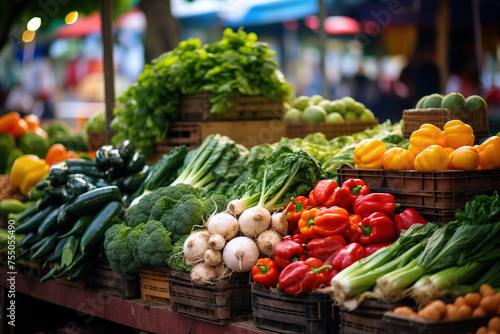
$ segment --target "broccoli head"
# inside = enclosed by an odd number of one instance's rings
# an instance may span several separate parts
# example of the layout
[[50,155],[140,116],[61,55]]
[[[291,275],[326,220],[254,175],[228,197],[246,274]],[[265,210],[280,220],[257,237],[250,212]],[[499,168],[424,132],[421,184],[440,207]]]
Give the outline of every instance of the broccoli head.
[[71,130],[68,124],[62,121],[58,120],[54,120],[47,125],[48,126],[44,128],[47,133],[49,140],[50,140],[57,135],[61,134],[63,136],[67,136],[71,135]]
[[140,265],[135,260],[131,250],[127,246],[127,238],[132,229],[131,227],[127,227],[124,223],[119,224],[115,224],[106,231],[104,241],[104,248],[107,259],[109,260],[111,269],[116,272],[121,273],[135,273],[140,269]]
[[131,251],[135,260],[140,266],[144,266],[146,264],[141,261],[138,250],[139,243],[139,238],[146,223],[142,223],[132,228],[128,235],[126,240],[127,246]]
[[194,266],[186,264],[184,255],[183,250],[183,246],[185,241],[189,235],[188,234],[181,237],[179,241],[174,244],[172,249],[172,253],[167,259],[167,263],[170,268],[177,271],[186,272],[190,272]]
[[204,217],[208,217],[216,213],[219,213],[225,211],[229,202],[226,196],[220,193],[212,193],[212,195],[203,200],[204,210]]
[[203,223],[204,206],[202,201],[192,194],[188,194],[183,196],[173,208],[170,215],[164,214],[161,219],[161,221],[167,230],[172,233],[172,241],[175,242],[179,241],[182,236],[190,233],[194,225],[198,225]]
[[9,134],[0,134],[0,156],[5,158],[1,159],[0,160],[0,174],[4,173],[8,167],[8,162],[6,158],[8,157],[15,148],[16,146],[14,138]]
[[166,197],[162,197],[154,204],[152,208],[150,213],[149,220],[154,220],[161,221],[162,216],[165,215],[171,215],[173,211],[174,206],[178,203],[178,200],[173,199]]
[[43,137],[34,132],[28,132],[21,136],[18,140],[18,146],[21,151],[25,154],[33,154],[37,156],[42,159],[44,159],[47,153],[49,148],[49,144],[46,138]]
[[165,229],[162,223],[158,221],[151,220],[146,223],[139,236],[137,244],[138,244],[138,254],[141,262],[155,268],[159,268],[166,267],[166,260],[171,255],[172,249],[172,243],[170,237],[171,233]]
[[87,145],[86,138],[81,134],[66,135],[62,134],[57,134],[51,137],[49,141],[50,145],[57,143],[62,144],[68,150],[79,152],[83,152],[87,151]]
[[146,223],[149,219],[150,214],[153,207],[160,198],[169,198],[174,200],[178,200],[186,194],[191,194],[198,198],[199,196],[199,190],[189,185],[183,184],[178,184],[174,186],[161,187],[151,193],[144,195],[137,204],[129,208],[125,216],[125,223],[129,226],[135,226],[141,223]]

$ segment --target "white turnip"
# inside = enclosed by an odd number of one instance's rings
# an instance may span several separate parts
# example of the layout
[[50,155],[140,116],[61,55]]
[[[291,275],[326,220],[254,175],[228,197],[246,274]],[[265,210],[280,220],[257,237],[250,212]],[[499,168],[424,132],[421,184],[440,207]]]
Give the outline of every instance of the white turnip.
[[185,241],[183,247],[183,252],[185,256],[186,261],[189,265],[203,260],[203,257],[206,250],[209,249],[208,238],[209,240],[210,235],[208,231],[198,231],[190,234],[190,235]]
[[223,257],[224,261],[228,268],[236,272],[246,272],[250,271],[252,267],[256,264],[259,258],[260,253],[258,247],[254,241],[247,237],[236,237],[228,242],[225,247],[223,253]]
[[288,231],[288,223],[286,219],[286,212],[281,211],[283,212],[275,212],[271,217],[271,229],[272,229],[282,236],[286,236]]
[[238,220],[232,215],[228,213],[223,212],[223,213],[216,214],[210,217],[207,223],[207,227],[208,231],[211,235],[217,234],[221,234],[225,240],[229,240],[233,238],[237,235],[238,231]]
[[235,216],[237,216],[241,214],[244,211],[243,202],[237,199],[236,199],[229,202],[226,211],[231,214]]
[[208,241],[210,249],[215,250],[222,250],[224,247],[226,243],[226,241],[224,237],[220,234],[212,234],[208,240]]
[[255,206],[244,211],[240,216],[238,220],[240,231],[241,229],[242,234],[251,238],[255,237],[264,231],[268,229],[271,223],[271,216],[268,210],[261,206]]
[[209,249],[204,253],[204,264],[208,266],[217,266],[222,260],[222,255],[221,251],[217,250]]
[[200,285],[204,285],[212,283],[211,282],[216,276],[214,267],[206,266],[205,264],[201,263],[197,265],[191,270],[190,276],[192,280],[196,283]]
[[257,237],[257,239],[256,243],[261,253],[268,257],[272,257],[274,253],[274,246],[280,242],[282,241],[282,237],[275,231],[271,230],[267,230],[263,232]]

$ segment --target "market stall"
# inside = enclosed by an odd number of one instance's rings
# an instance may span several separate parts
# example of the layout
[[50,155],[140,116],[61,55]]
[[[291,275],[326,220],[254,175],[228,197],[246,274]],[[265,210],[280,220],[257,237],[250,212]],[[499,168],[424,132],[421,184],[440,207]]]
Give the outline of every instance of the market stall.
[[[56,122],[42,129],[37,119],[12,112],[0,118],[0,130],[7,159],[2,167],[11,187],[0,200],[2,218],[2,278],[16,270],[16,292],[146,332],[243,333],[273,332],[288,333],[436,332],[453,327],[456,333],[495,331],[500,320],[499,238],[500,234],[500,162],[498,152],[500,137],[489,134],[487,106],[481,96],[455,93],[424,96],[413,109],[402,111],[402,122],[380,122],[364,104],[350,97],[328,100],[319,95],[295,97],[267,44],[259,42],[256,34],[226,28],[220,40],[203,46],[196,38],[184,41],[146,66],[137,83],[117,99],[111,124],[114,134],[109,145],[101,145],[93,152],[86,152],[87,143],[77,135],[68,143],[68,130]],[[10,303],[8,280],[2,280],[2,306],[5,311]],[[115,99],[106,103],[108,121]],[[99,301],[98,307],[90,306],[89,300]]]

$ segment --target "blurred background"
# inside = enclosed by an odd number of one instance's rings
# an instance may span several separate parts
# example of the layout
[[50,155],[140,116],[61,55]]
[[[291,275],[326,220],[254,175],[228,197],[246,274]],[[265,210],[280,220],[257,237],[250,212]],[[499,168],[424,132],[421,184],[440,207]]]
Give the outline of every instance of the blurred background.
[[[420,97],[433,93],[459,92],[466,96],[477,94],[488,100],[490,127],[500,129],[500,74],[499,67],[500,47],[500,1],[494,0],[228,0],[113,0],[115,88],[117,96],[136,81],[144,65],[162,53],[176,47],[178,42],[193,37],[208,43],[220,40],[224,27],[239,28],[254,32],[275,51],[281,68],[297,96],[319,94],[331,99],[350,96],[363,103],[381,120],[400,121],[403,109],[413,107]],[[97,110],[104,110],[104,81],[100,27],[99,1],[51,0],[14,0],[0,3],[0,115],[13,110],[26,114],[32,113],[43,119],[58,118],[68,120],[76,128],[81,127],[89,116]],[[320,17],[324,17],[325,38],[320,36]]]

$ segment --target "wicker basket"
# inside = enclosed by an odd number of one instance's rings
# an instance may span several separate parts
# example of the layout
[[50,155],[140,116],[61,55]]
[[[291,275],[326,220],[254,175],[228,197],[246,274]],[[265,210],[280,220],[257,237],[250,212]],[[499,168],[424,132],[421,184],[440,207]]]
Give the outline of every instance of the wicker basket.
[[476,138],[480,138],[489,137],[488,110],[452,110],[436,108],[430,108],[428,109],[411,109],[403,111],[403,133],[404,137],[409,138],[413,132],[419,129],[421,125],[426,123],[434,125],[441,129],[442,129],[447,122],[456,119],[461,120],[472,127]]

